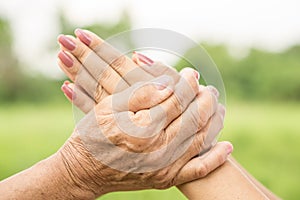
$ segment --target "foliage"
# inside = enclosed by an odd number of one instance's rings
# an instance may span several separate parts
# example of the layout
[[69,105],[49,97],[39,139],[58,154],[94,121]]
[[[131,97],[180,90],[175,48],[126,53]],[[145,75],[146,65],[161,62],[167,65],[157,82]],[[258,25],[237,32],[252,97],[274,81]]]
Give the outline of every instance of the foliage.
[[[41,75],[34,76],[30,76],[22,71],[23,66],[17,59],[12,50],[12,34],[8,22],[0,19],[0,90],[0,102],[11,103],[18,101],[41,103],[41,102],[64,101],[63,96],[59,89],[62,82],[50,79]],[[123,31],[131,29],[131,24],[129,16],[125,11],[120,19],[120,21],[115,24],[101,24],[97,23],[81,28],[87,29],[100,34],[102,38],[105,38]],[[72,34],[76,26],[71,23],[63,14],[61,14],[59,20],[61,31],[65,34]],[[127,45],[130,45],[130,41],[128,38]]]
[[[126,31],[131,29],[131,20],[129,15],[127,11],[125,10],[122,14],[119,21],[114,24],[107,23],[109,24],[96,23],[88,25],[81,27],[80,28],[89,30],[93,32],[98,34],[101,38],[105,39],[111,36],[119,33],[123,31]],[[67,19],[63,13],[62,11],[59,15],[59,19],[60,29],[63,34],[66,34],[73,35],[75,29],[78,28],[77,25],[73,24]]]
[[[218,66],[223,78],[227,92],[227,97],[248,100],[257,100],[296,101],[300,100],[300,46],[295,46],[282,52],[272,52],[256,49],[250,49],[248,55],[240,59],[232,57],[225,45],[212,45],[205,43],[203,45]],[[35,77],[29,76],[22,71],[23,66],[14,55],[12,51],[12,40],[10,27],[8,22],[0,19],[0,102],[29,101],[39,102],[46,101],[52,101],[56,99],[61,99],[61,92],[57,89],[62,81],[54,81],[40,75]],[[114,24],[105,24],[97,23],[88,25],[82,28],[90,30],[99,34],[103,39],[123,31],[132,29],[129,14],[125,11],[118,22]],[[65,34],[72,34],[77,25],[72,24],[61,12],[59,20],[61,32]],[[179,69],[190,64],[181,59],[176,66]],[[126,45],[131,45],[131,38],[124,38]],[[193,49],[186,52],[194,57],[199,55],[193,54]]]
[[300,46],[294,46],[282,52],[271,52],[255,49],[250,49],[249,54],[245,57],[240,59],[234,58],[230,55],[225,47],[221,45],[215,46],[205,45],[205,47],[216,63],[223,77],[227,92],[227,96],[249,100],[249,99],[270,100],[295,101],[300,100]]

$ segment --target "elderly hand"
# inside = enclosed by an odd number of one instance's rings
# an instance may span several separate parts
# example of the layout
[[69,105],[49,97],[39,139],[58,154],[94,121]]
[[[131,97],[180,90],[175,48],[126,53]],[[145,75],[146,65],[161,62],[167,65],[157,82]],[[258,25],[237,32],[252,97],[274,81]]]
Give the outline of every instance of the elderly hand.
[[[59,54],[59,65],[72,81],[76,82],[76,86],[66,81],[62,88],[62,89],[70,101],[73,97],[73,104],[86,113],[91,110],[95,103],[99,102],[103,98],[110,94],[121,91],[127,88],[131,85],[139,81],[146,81],[165,74],[170,76],[174,79],[175,83],[180,80],[180,76],[174,69],[159,62],[154,62],[150,59],[140,54],[133,54],[133,60],[123,55],[117,50],[90,31],[78,29],[75,32],[77,39],[71,36],[59,35],[58,40],[63,50]],[[213,146],[219,132],[213,131],[205,141],[206,150]],[[218,91],[212,86],[206,87],[218,97]],[[195,77],[199,80],[199,73],[193,70]],[[224,105],[219,104],[220,109],[225,110]],[[76,99],[73,95],[76,90]],[[214,129],[214,125],[212,125],[210,129]]]
[[[176,86],[168,76],[163,76],[148,82],[135,84],[122,92],[107,96],[96,105],[94,109],[79,122],[73,135],[59,152],[68,172],[67,176],[72,177],[73,184],[89,193],[93,198],[112,191],[133,190],[151,188],[158,188],[162,189],[203,177],[208,173],[207,169],[214,169],[225,161],[228,153],[227,144],[213,150],[227,152],[216,161],[210,154],[205,159],[212,162],[203,162],[203,158],[193,158],[202,150],[203,141],[207,135],[210,124],[220,120],[219,129],[221,129],[223,120],[223,112],[217,109],[216,97],[212,96],[209,90],[205,88],[200,88],[195,97],[179,117],[173,114],[181,112],[180,105],[174,106],[179,110],[174,112],[172,97],[180,82]],[[189,84],[181,88],[188,90],[192,87],[197,86],[195,78],[191,76],[183,77]],[[141,129],[137,136],[133,135],[136,129]],[[211,118],[216,110],[220,113]],[[206,111],[205,117],[198,117]],[[129,117],[124,123],[122,119]],[[167,118],[170,118],[170,125]],[[193,90],[197,91],[198,87]]]
[[[68,83],[64,85],[63,89],[69,98],[82,110],[87,113],[93,108],[95,103],[99,103],[91,113],[83,119],[77,128],[77,132],[67,144],[64,149],[69,149],[62,154],[66,163],[72,162],[66,166],[76,166],[80,163],[87,163],[93,170],[93,176],[85,174],[83,170],[76,171],[77,167],[68,169],[76,177],[80,177],[77,182],[88,185],[90,178],[94,180],[89,188],[93,194],[99,194],[117,190],[128,190],[148,188],[165,188],[176,185],[202,177],[223,163],[228,155],[232,150],[232,146],[226,142],[219,143],[205,156],[192,158],[209,145],[203,143],[205,139],[211,142],[222,128],[225,110],[223,106],[217,103],[218,92],[212,87],[198,86],[197,79],[199,75],[191,69],[186,69],[181,72],[181,76],[174,70],[160,63],[154,63],[150,68],[148,65],[138,66],[138,60],[133,61],[127,57],[122,55],[95,35],[87,31],[77,30],[76,34],[79,39],[68,36],[60,36],[59,41],[65,51],[59,52],[60,66],[71,79],[77,83],[76,85]],[[139,89],[141,97],[134,100],[121,102],[121,99],[129,99],[128,92],[132,93],[133,89],[129,87],[139,81],[150,80],[165,73],[174,79],[169,84],[163,95],[148,85]],[[154,152],[160,150],[167,145],[169,149],[165,149],[154,156],[135,160],[128,155],[123,159],[124,152],[109,152],[109,160],[105,160],[97,154],[97,149],[102,149],[108,145],[94,136],[84,137],[94,133],[102,135],[115,145],[128,152],[139,153],[145,153],[150,156]],[[184,155],[176,160],[170,158],[170,152]],[[116,186],[108,190],[101,186],[103,182]],[[114,166],[106,168],[110,173],[102,174],[104,164]],[[163,96],[168,94],[167,91],[172,91],[169,97]],[[94,142],[87,142],[86,139],[94,139]],[[89,129],[88,126],[95,127],[97,129]],[[148,173],[150,169],[159,169]],[[128,101],[136,103],[127,105]],[[171,143],[174,138],[179,141]],[[109,175],[110,181],[104,178]],[[80,158],[73,159],[77,154]],[[121,106],[121,111],[115,108]],[[110,103],[114,107],[107,107]],[[114,95],[108,95],[122,91]],[[75,160],[86,160],[82,162]],[[191,138],[195,138],[193,143]],[[84,126],[85,122],[89,125]],[[169,166],[165,165],[173,163]]]

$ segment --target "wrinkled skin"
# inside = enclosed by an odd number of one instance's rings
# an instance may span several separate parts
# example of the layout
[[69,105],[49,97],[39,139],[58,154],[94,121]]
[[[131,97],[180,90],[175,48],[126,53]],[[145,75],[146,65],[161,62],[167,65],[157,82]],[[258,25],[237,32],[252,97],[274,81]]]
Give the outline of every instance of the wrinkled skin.
[[[60,65],[72,80],[79,84],[70,86],[75,90],[76,96],[73,100],[74,104],[88,114],[83,118],[70,138],[59,152],[65,164],[68,175],[76,185],[83,190],[89,191],[95,197],[112,191],[145,189],[149,188],[158,188],[162,189],[197,179],[202,177],[222,164],[227,159],[229,143],[219,143],[211,149],[209,153],[201,157],[194,157],[205,148],[205,140],[208,134],[217,135],[223,126],[225,112],[224,107],[217,103],[218,95],[214,88],[199,86],[192,70],[185,70],[179,75],[170,68],[165,67],[163,72],[171,77],[166,79],[155,72],[145,68],[136,68],[137,64],[126,57],[119,58],[110,65],[103,66],[105,70],[95,71],[98,75],[86,71],[91,70],[91,54],[94,62],[98,55],[78,39],[72,39],[76,43],[75,49],[67,51],[74,62],[72,67],[66,67],[64,63],[60,61]],[[165,146],[170,147],[148,160],[141,159],[135,162],[135,166],[125,171],[118,170],[117,166],[127,165],[122,162],[122,158],[118,164],[118,159],[122,157],[118,152],[110,151],[108,164],[115,163],[114,168],[102,163],[93,147],[102,147],[108,144],[106,140],[88,136],[92,134],[97,134],[99,130],[109,141],[125,152],[142,153],[151,153]],[[149,128],[139,134],[138,138],[127,134],[132,127],[145,127]],[[148,167],[169,158],[172,162],[151,171]],[[125,122],[126,130],[120,128],[119,124],[126,115],[128,118],[128,126]],[[99,45],[99,40],[91,40],[90,47]],[[177,151],[178,158],[172,160],[172,154]],[[185,134],[178,134],[179,130],[186,130]],[[176,142],[170,146],[172,138],[176,138]],[[135,84],[140,78],[147,82],[142,82]],[[131,75],[136,73],[136,69],[139,73],[138,77]],[[98,48],[98,53],[107,51]],[[159,127],[151,125],[160,123]],[[181,149],[184,145],[187,149]],[[82,63],[86,64],[84,68]],[[181,91],[189,91],[185,93]]]

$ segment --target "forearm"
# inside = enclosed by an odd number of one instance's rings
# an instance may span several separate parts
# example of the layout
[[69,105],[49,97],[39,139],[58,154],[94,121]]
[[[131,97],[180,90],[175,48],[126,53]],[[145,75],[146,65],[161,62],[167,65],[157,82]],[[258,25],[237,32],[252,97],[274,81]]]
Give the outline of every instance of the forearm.
[[248,172],[232,157],[228,158],[248,177],[250,181],[252,181],[253,184],[255,184],[255,186],[263,192],[269,199],[274,200],[279,200],[281,199],[274,194],[268,189],[257,180]]
[[268,199],[242,172],[232,161],[228,160],[224,164],[204,178],[196,180],[195,181],[178,186],[178,189],[189,199],[204,199],[202,200],[219,199],[225,200],[228,199]]
[[39,162],[33,166],[19,173],[0,182],[0,199],[16,199],[29,200],[33,199],[37,200],[48,199],[74,199],[75,197],[78,199],[92,199],[92,196],[84,191],[81,191],[80,188],[73,184],[71,180],[64,175],[69,172],[63,171],[65,168],[60,160],[57,159],[58,154],[56,154],[48,158]]

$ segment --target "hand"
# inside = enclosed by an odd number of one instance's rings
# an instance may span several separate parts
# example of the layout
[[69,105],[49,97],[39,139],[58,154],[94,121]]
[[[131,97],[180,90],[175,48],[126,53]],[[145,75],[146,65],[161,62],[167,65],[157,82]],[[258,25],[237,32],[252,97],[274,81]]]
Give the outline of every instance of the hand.
[[[207,126],[200,130],[199,115],[203,109],[213,113],[216,100],[208,102],[207,98],[211,98],[210,92],[206,89],[201,89],[197,96],[189,105],[179,118],[173,119],[170,125],[164,128],[168,124],[164,124],[157,130],[158,134],[154,135],[151,126],[167,120],[168,116],[172,116],[173,108],[164,105],[173,103],[171,99],[176,87],[165,75],[150,82],[136,84],[122,92],[105,97],[78,125],[75,132],[70,139],[59,152],[64,162],[68,172],[74,183],[96,197],[102,194],[113,191],[153,188],[163,189],[203,177],[208,173],[207,169],[214,169],[226,160],[226,155],[217,161],[210,154],[204,159],[211,162],[205,162],[203,158],[194,158],[202,148],[203,141],[207,134],[208,130]],[[133,122],[124,126],[131,128],[135,125],[146,128],[144,133],[138,138],[127,135],[133,129],[123,129],[118,126],[118,119],[128,115]],[[228,144],[224,143],[213,149],[214,153],[221,151],[228,152]],[[185,76],[187,82],[197,82],[193,76]],[[173,138],[176,137],[175,143],[171,143],[167,138]],[[154,151],[162,146],[168,147],[161,151]],[[111,142],[119,148],[124,150],[119,152],[115,146],[111,147]],[[207,117],[208,125],[215,119]],[[159,108],[163,108],[165,115],[162,115]],[[188,84],[185,89],[197,84]],[[129,153],[135,153],[133,157]],[[174,136],[174,129],[177,134]],[[175,109],[181,107],[177,105]]]
[[[62,35],[57,38],[63,50],[66,50],[59,53],[59,65],[72,81],[76,82],[76,86],[67,82],[62,86],[64,93],[68,96],[69,100],[73,100],[74,105],[86,113],[91,110],[94,104],[98,102],[103,98],[110,94],[126,89],[131,85],[139,81],[146,81],[165,74],[170,76],[174,79],[175,83],[180,80],[180,76],[174,69],[159,62],[154,62],[150,59],[140,54],[133,54],[133,60],[123,55],[96,35],[94,33],[84,30],[77,29],[75,32],[77,39],[71,36],[66,36]],[[204,141],[208,150],[215,142],[218,132],[214,131],[215,134],[209,134],[208,140]],[[218,97],[218,91],[212,86],[206,87]],[[197,71],[192,70],[196,78],[198,79],[200,75]],[[219,104],[220,110],[225,110],[224,106]],[[72,95],[76,90],[76,98]],[[213,125],[210,129],[214,129]]]
[[[150,67],[144,65],[141,69],[137,64],[127,57],[123,56],[119,57],[118,52],[92,33],[88,33],[89,41],[82,37],[82,31],[75,31],[80,41],[68,36],[69,42],[73,43],[71,48],[61,47],[69,52],[60,52],[59,57],[61,61],[59,63],[61,67],[72,80],[77,82],[77,86],[68,83],[62,86],[69,89],[68,97],[72,100],[72,95],[76,90],[76,95],[73,95],[73,103],[87,113],[92,108],[94,104],[116,90],[122,91],[137,81],[144,80],[149,80],[154,77],[165,73],[173,77],[176,84],[180,78],[176,71],[158,62]],[[202,177],[214,169],[221,164],[223,159],[227,156],[227,153],[232,151],[232,145],[226,143],[218,143],[210,152],[204,156],[195,158],[190,161],[180,169],[187,172],[181,174],[178,179],[193,180],[197,177]],[[213,116],[214,120],[210,119],[202,132],[210,132],[211,138],[214,138],[220,129],[211,127],[218,127],[223,125],[224,109],[220,104],[216,112]],[[199,88],[205,89],[206,92],[210,92],[209,97],[213,94],[217,97],[217,91],[210,87],[202,87]],[[60,36],[59,40],[61,44],[66,44],[66,39]],[[139,71],[138,76],[129,76],[135,71]],[[118,88],[116,83],[121,83],[125,88]],[[197,72],[195,73],[188,69],[189,73],[198,76]],[[188,129],[185,131],[191,134]],[[205,113],[199,116],[205,116]],[[123,76],[122,78],[119,74]]]

